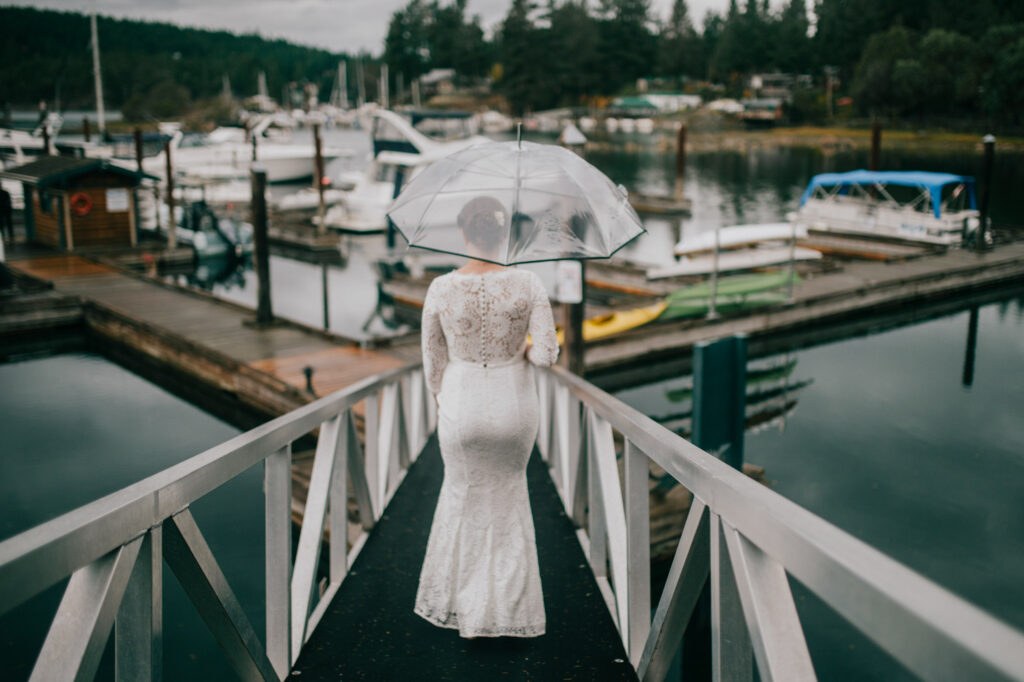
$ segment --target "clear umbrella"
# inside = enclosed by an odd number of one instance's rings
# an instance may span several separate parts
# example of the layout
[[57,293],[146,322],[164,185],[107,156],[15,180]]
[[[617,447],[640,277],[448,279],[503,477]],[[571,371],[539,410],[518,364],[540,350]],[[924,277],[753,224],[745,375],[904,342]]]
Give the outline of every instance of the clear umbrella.
[[387,213],[410,246],[471,257],[504,265],[551,260],[607,258],[645,231],[634,209],[629,205],[625,188],[613,184],[604,174],[569,150],[556,146],[513,141],[481,144],[456,152],[429,165],[404,188]]

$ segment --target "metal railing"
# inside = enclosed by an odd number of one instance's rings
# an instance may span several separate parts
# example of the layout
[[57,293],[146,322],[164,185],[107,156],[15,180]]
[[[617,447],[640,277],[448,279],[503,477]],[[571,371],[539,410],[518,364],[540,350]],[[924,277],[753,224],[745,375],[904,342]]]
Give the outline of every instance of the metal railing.
[[[915,674],[927,680],[1024,680],[1024,635],[748,477],[583,380],[559,368],[537,371],[541,410],[538,446],[549,467],[566,509],[580,529],[577,533],[640,680],[663,680],[708,576],[711,583],[712,670],[714,680],[752,680],[754,660],[761,680],[814,680],[815,673],[787,578],[792,576]],[[649,460],[663,469],[694,495],[653,621],[650,601],[649,492]],[[616,451],[615,431],[622,435],[622,475]]]
[[[166,561],[241,679],[283,681],[334,596],[367,537],[437,420],[433,400],[428,399],[419,365],[411,365],[377,375],[289,413],[141,481],[0,543],[0,615],[70,575],[69,581],[33,669],[31,681],[92,679],[113,626],[115,631],[115,669],[118,680],[159,680],[162,673],[162,568]],[[262,461],[264,469],[266,545],[266,634],[260,639],[235,596],[188,507],[193,502]],[[296,555],[292,563],[292,442],[319,428],[319,432]],[[329,583],[317,600],[314,585],[325,526],[329,529]],[[348,486],[352,488],[362,528],[351,548],[348,544]],[[362,402],[365,445],[358,435],[353,408]]]

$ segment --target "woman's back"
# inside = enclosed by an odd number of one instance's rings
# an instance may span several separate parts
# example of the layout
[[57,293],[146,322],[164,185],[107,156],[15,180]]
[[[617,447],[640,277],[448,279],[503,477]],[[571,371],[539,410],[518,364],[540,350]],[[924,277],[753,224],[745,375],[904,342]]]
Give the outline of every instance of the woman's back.
[[439,389],[441,375],[449,359],[483,365],[506,363],[522,355],[528,332],[532,337],[533,345],[527,358],[535,364],[545,366],[552,364],[557,357],[557,346],[550,308],[545,290],[537,275],[529,271],[507,269],[477,274],[454,272],[438,277],[429,288],[424,306],[423,326],[424,342],[424,359],[428,372],[428,384]]

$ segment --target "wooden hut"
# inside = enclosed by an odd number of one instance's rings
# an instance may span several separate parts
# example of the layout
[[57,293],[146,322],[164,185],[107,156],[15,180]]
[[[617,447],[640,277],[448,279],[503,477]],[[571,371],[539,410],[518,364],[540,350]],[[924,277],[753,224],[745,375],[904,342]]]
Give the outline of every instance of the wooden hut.
[[104,159],[45,156],[27,164],[6,170],[0,175],[23,183],[25,200],[25,225],[29,240],[68,251],[92,247],[119,246],[134,246],[137,241],[137,212],[135,190],[146,175],[116,165]]

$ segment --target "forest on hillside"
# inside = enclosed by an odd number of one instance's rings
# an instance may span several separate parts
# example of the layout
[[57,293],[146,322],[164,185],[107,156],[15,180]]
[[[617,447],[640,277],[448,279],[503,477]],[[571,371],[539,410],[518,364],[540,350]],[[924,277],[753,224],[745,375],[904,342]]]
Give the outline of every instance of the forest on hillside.
[[516,112],[579,104],[631,89],[638,79],[661,79],[672,87],[697,87],[710,83],[724,85],[726,94],[741,95],[749,74],[779,72],[811,75],[816,85],[813,92],[797,94],[819,104],[826,66],[834,68],[841,94],[851,96],[856,113],[906,119],[912,122],[981,120],[1020,126],[1024,119],[1024,3],[1013,0],[815,0],[810,8],[804,0],[785,0],[781,7],[771,8],[767,0],[729,0],[720,12],[711,11],[699,19],[691,16],[686,0],[674,0],[670,17],[655,17],[648,0],[511,0],[508,12],[488,42],[477,18],[468,16],[466,0],[445,3],[411,0],[392,15],[383,53],[393,76],[403,74],[406,81],[433,68],[452,67],[467,79],[489,74]]
[[[384,60],[389,66],[391,92],[408,91],[408,84],[433,68],[452,68],[462,84],[490,83],[516,114],[560,106],[586,106],[634,90],[639,79],[707,94],[743,95],[749,74],[777,72],[810,75],[814,86],[795,94],[794,120],[817,121],[824,117],[823,95],[826,67],[836,73],[837,95],[851,98],[850,115],[886,117],[913,125],[954,124],[1024,129],[1024,3],[1012,0],[812,0],[787,0],[773,9],[766,0],[723,0],[723,9],[693,18],[685,0],[674,0],[669,17],[656,17],[648,0],[511,0],[505,17],[495,26],[486,28],[464,0],[410,0],[392,14],[380,54],[351,56],[249,35],[103,17],[98,18],[106,102],[134,120],[175,116],[221,93],[225,75],[238,96],[255,93],[257,73],[266,72],[269,94],[279,100],[288,82],[317,83],[323,99],[334,85],[339,61],[357,59],[365,63],[367,97],[376,96],[377,65]],[[66,109],[94,106],[88,15],[0,6],[6,41],[0,42],[0,104],[30,106],[42,100]],[[355,100],[355,72],[349,71],[349,100]]]
[[[268,40],[256,35],[236,35],[228,32],[183,28],[167,24],[101,17],[97,18],[106,105],[157,118],[175,115],[187,109],[190,103],[219,95],[226,75],[236,95],[246,96],[256,93],[258,72],[266,72],[269,94],[279,100],[287,82],[316,82],[323,92],[330,93],[342,55],[277,40]],[[0,7],[0,25],[4,26],[4,40],[0,42],[0,101],[18,106],[34,105],[43,99],[64,108],[93,108],[94,102],[89,19],[87,15],[17,7]]]

